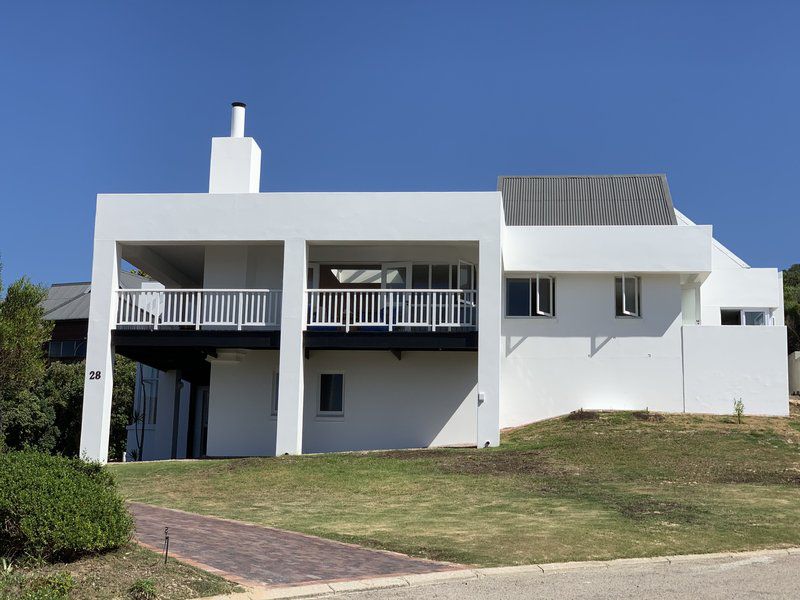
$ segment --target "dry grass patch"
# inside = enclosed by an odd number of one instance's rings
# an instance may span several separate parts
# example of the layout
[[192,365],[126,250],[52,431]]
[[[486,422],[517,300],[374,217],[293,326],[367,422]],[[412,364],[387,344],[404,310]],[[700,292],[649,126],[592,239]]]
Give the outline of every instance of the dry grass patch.
[[70,600],[107,600],[133,597],[128,593],[135,582],[145,580],[151,582],[159,600],[179,600],[230,593],[241,589],[236,585],[210,573],[171,559],[165,565],[161,556],[135,544],[131,544],[121,549],[101,555],[86,557],[71,563],[42,564],[12,564],[12,570],[4,576],[0,574],[0,600],[21,598],[39,582],[60,574],[69,573],[75,585],[69,593]]

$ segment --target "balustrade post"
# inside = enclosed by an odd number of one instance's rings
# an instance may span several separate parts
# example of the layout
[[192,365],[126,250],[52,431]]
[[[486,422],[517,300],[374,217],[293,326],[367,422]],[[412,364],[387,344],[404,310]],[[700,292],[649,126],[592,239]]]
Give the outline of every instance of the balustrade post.
[[196,294],[195,320],[195,326],[196,330],[200,330],[201,316],[201,310],[202,292],[198,291]]
[[428,321],[434,333],[436,331],[436,327],[433,310],[433,292],[429,292],[428,295],[429,300],[428,305]]
[[345,292],[345,326],[346,332],[350,331],[351,316],[350,314],[351,300],[351,296],[350,292]]
[[242,327],[243,303],[243,293],[241,290],[238,295],[238,301],[237,314],[238,312],[237,321],[237,330],[241,331]]
[[394,326],[395,317],[394,312],[394,293],[391,291],[389,291],[389,313],[387,317],[389,324],[389,331],[391,331]]

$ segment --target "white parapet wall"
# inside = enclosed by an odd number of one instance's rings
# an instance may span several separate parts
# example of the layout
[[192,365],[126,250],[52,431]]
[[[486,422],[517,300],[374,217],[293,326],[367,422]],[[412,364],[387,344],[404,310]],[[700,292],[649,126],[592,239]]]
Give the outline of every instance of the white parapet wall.
[[711,248],[711,226],[552,226],[506,227],[503,243],[504,270],[508,272],[616,272],[698,273],[710,272],[712,267]]
[[789,391],[793,394],[800,395],[800,351],[796,351],[789,355],[788,359],[789,381]]
[[732,414],[735,399],[742,399],[746,414],[788,416],[788,379],[786,355],[786,328],[778,326],[768,327],[725,326],[684,326],[683,331],[685,411],[696,413]]

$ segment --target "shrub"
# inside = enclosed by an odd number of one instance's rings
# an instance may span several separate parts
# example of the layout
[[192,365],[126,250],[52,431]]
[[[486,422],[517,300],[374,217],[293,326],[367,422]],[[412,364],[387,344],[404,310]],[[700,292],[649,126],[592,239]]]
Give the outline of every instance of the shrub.
[[155,585],[152,579],[138,579],[132,584],[128,590],[129,597],[133,600],[155,600],[157,596]]
[[734,400],[734,412],[737,418],[737,423],[740,424],[742,423],[742,419],[744,412],[744,404],[741,398]]
[[132,532],[132,520],[116,490],[113,476],[98,464],[85,462],[78,459],[53,456],[41,453],[24,451],[0,453],[0,555],[9,556],[27,555],[48,560],[71,560],[84,554],[103,551],[119,547],[129,540]]

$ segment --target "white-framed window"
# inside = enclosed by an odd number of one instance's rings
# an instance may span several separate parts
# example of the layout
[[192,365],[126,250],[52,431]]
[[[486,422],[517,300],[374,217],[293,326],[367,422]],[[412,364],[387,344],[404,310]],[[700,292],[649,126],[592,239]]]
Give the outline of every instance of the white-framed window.
[[340,372],[332,372],[328,373],[321,373],[319,379],[318,407],[317,416],[322,417],[343,417],[344,413],[344,373]]
[[721,308],[721,325],[748,326],[767,326],[773,324],[771,313],[768,309],[748,308]]
[[619,276],[615,277],[615,313],[616,317],[641,317],[641,278],[637,276],[627,275],[624,274]]
[[279,379],[279,372],[275,371],[273,374],[271,387],[270,410],[270,417],[277,417],[278,409],[278,401]]
[[532,277],[520,278],[506,278],[506,317],[553,317],[555,313],[555,278],[538,274]]

